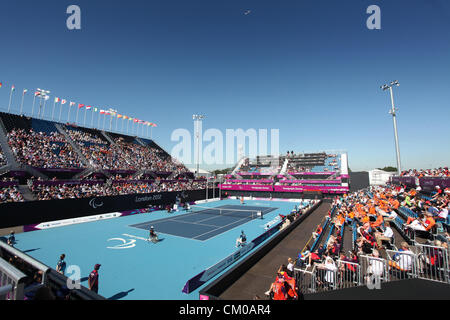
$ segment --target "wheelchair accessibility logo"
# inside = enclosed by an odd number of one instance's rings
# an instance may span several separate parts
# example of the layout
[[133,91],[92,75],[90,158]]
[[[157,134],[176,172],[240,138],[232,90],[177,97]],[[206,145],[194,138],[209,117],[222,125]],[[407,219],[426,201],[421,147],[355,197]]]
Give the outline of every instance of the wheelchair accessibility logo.
[[120,243],[114,246],[108,247],[106,248],[111,249],[127,249],[132,248],[136,246],[136,240],[134,239],[130,239],[126,240],[122,238],[112,238],[107,240],[108,241],[119,241]]
[[89,201],[89,205],[94,209],[99,208],[97,207],[101,207],[103,206],[103,202],[96,202],[96,200],[98,199],[94,198],[93,199]]

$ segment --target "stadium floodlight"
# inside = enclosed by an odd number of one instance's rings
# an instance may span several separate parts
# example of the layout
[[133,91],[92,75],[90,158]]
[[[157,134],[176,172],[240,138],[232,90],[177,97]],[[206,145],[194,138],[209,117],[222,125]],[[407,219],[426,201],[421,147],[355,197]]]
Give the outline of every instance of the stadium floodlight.
[[392,88],[395,86],[399,86],[400,85],[398,81],[399,80],[395,80],[390,83],[390,85],[385,84],[380,87],[384,91],[388,89],[389,89],[390,93],[391,101],[391,110],[388,112],[392,115],[393,119],[394,131],[395,144],[396,148],[397,170],[398,175],[400,176],[401,172],[401,162],[399,146],[398,135],[396,117],[396,113],[397,109],[395,108],[394,101],[393,92]]
[[194,114],[193,117],[193,119],[197,125],[196,126],[196,131],[197,149],[197,168],[196,172],[198,176],[199,173],[199,169],[200,153],[200,124],[203,119],[205,119],[205,116],[200,114]]
[[[49,96],[50,92],[50,91],[37,88],[37,92],[39,92],[40,103],[39,107],[38,118],[40,118],[41,116],[42,103],[42,99],[44,99],[44,109],[42,113],[42,117],[43,116],[45,112],[45,103]],[[33,106],[34,108],[34,104],[33,102]]]

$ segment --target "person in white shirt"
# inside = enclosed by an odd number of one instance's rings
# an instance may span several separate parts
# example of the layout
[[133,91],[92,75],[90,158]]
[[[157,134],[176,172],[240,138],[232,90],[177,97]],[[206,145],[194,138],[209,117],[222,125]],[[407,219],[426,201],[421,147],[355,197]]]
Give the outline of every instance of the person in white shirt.
[[404,242],[402,242],[401,247],[401,251],[394,255],[392,260],[389,261],[389,266],[401,271],[411,271],[412,269],[414,258],[414,254],[410,249],[408,243]]
[[385,229],[383,233],[377,232],[375,234],[376,239],[378,247],[380,248],[382,245],[382,241],[386,241],[390,242],[392,239],[393,235],[393,231],[390,226],[390,224],[389,222],[385,222]]
[[397,217],[398,215],[395,210],[392,210],[389,214],[384,220],[386,222],[390,222],[394,221]]

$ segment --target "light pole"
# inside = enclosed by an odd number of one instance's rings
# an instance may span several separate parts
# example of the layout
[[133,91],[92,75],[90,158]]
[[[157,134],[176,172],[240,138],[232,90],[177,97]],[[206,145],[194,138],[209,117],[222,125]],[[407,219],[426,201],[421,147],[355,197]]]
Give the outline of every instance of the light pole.
[[381,88],[384,91],[389,90],[390,91],[391,103],[392,106],[390,111],[388,112],[393,116],[394,133],[396,150],[397,168],[397,172],[400,177],[401,171],[401,162],[399,145],[397,127],[396,117],[396,113],[397,109],[396,109],[394,104],[393,89],[391,89],[395,86],[399,87],[399,83],[396,79],[395,81],[392,81],[389,85],[387,84],[382,85]]
[[[109,107],[110,117],[110,129],[109,127],[110,132],[112,132],[112,128],[113,114],[115,114],[116,115],[118,111],[114,109],[110,108]],[[117,130],[117,125],[116,128]]]
[[39,88],[37,88],[37,92],[39,92],[40,100],[39,110],[38,114],[38,118],[41,118],[42,103],[42,99],[44,99],[44,109],[42,113],[42,116],[44,116],[45,110],[45,103],[48,98],[49,98],[48,94],[50,94],[50,91],[46,90],[43,90]]
[[194,114],[193,117],[194,122],[195,120],[196,126],[196,130],[197,148],[197,168],[196,172],[198,176],[199,173],[199,169],[200,155],[200,126],[201,122],[205,117],[204,115],[200,115]]

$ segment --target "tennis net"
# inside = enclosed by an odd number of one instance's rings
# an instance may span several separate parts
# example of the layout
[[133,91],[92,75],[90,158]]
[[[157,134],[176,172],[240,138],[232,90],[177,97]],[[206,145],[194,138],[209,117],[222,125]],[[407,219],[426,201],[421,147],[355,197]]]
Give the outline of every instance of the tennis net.
[[196,214],[196,213],[216,215],[225,216],[230,216],[239,218],[258,219],[256,218],[263,219],[263,212],[259,210],[232,209],[226,208],[222,208],[204,207],[196,205],[191,207],[188,212],[192,214]]

